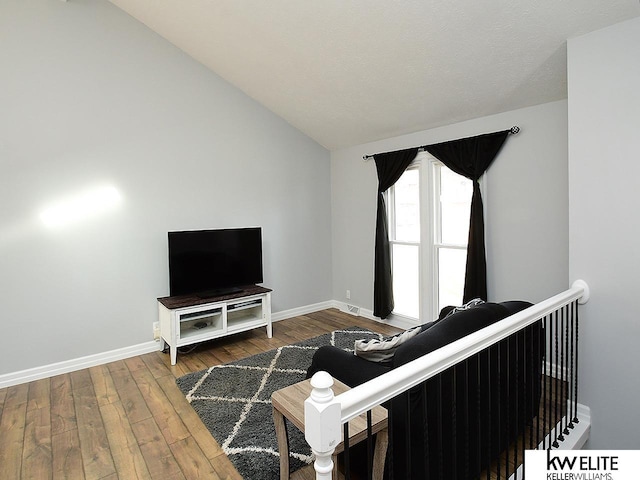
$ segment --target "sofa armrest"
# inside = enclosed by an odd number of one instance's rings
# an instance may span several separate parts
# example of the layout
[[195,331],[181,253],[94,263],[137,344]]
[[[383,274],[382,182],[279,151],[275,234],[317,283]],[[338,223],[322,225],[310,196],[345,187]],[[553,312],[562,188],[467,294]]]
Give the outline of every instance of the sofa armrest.
[[332,346],[322,346],[313,356],[312,363],[307,372],[307,378],[309,378],[319,371],[326,371],[336,379],[351,387],[355,387],[391,370],[390,366],[365,360],[351,353]]

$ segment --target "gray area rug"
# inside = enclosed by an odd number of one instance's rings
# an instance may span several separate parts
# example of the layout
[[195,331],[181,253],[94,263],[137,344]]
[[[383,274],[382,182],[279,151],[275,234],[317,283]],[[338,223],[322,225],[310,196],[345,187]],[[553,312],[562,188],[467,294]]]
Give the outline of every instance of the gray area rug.
[[[339,330],[298,343],[282,347],[227,364],[214,366],[202,371],[188,374],[177,379],[177,384],[201,419],[243,478],[247,480],[279,480],[279,457],[270,398],[274,391],[304,380],[313,355],[318,348],[325,345],[332,345],[352,352],[355,340],[372,338],[381,339],[381,335],[356,327]],[[312,455],[302,433],[292,424],[287,423],[290,446],[290,468],[292,472],[312,462]]]

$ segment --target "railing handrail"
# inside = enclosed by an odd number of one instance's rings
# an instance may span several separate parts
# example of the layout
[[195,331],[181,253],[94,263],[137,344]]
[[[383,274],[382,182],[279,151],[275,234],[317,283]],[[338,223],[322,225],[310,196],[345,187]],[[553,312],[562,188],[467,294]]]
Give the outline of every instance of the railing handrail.
[[336,396],[333,401],[341,405],[341,425],[363,413],[418,385],[439,373],[489,347],[543,318],[547,315],[576,300],[586,304],[589,294],[588,284],[581,280],[576,280],[569,289],[462,338],[421,357]]

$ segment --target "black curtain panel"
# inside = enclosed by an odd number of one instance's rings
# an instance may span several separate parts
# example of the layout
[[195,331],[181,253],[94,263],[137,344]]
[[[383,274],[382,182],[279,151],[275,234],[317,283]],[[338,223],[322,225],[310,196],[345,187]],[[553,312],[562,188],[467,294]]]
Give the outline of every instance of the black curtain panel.
[[379,181],[378,190],[375,247],[374,272],[374,316],[384,319],[393,311],[394,305],[391,266],[391,257],[386,207],[383,193],[389,188],[396,183],[402,174],[415,158],[418,152],[418,147],[395,152],[377,154],[373,156],[375,161]]
[[511,130],[498,132],[425,146],[424,149],[453,171],[473,181],[473,195],[471,205],[470,223],[463,303],[477,297],[487,301],[486,268],[486,261],[484,231],[483,204],[478,180],[488,168],[501,149]]

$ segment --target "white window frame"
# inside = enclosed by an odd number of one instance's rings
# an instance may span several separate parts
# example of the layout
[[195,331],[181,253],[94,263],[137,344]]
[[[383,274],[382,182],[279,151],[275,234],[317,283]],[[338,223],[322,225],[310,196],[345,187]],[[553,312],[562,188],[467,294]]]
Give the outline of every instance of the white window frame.
[[[447,167],[428,153],[420,151],[407,169],[417,169],[419,173],[420,205],[420,238],[418,242],[395,240],[395,209],[394,186],[387,190],[386,197],[391,253],[394,245],[412,245],[417,246],[420,265],[419,270],[419,291],[423,292],[419,297],[419,306],[420,318],[416,319],[403,315],[392,313],[393,317],[412,324],[419,324],[435,319],[439,313],[439,277],[438,253],[440,249],[454,249],[467,250],[467,245],[446,244],[442,242],[441,223],[440,219],[441,213],[439,198],[440,194],[440,169]],[[484,198],[486,187],[486,174],[480,179],[480,188]],[[425,281],[428,280],[432,287],[430,289]],[[485,226],[488,224],[485,211]]]

